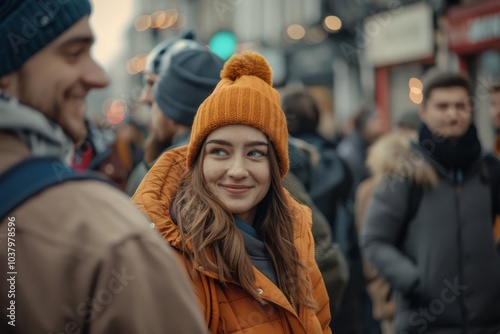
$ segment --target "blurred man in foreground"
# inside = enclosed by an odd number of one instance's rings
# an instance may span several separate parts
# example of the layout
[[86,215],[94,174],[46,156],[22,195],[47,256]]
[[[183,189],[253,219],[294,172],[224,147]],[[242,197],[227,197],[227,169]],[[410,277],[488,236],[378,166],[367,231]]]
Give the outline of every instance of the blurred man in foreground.
[[[145,217],[120,192],[104,182],[90,177],[74,175],[69,166],[74,146],[86,137],[84,98],[91,89],[105,87],[109,80],[89,54],[94,38],[88,22],[91,6],[88,0],[45,1],[25,0],[0,2],[0,155],[1,210],[5,211],[0,217],[0,262],[5,265],[0,276],[0,333],[19,333],[204,333],[205,328],[196,300],[171,249],[167,247]],[[48,180],[56,181],[39,188],[35,194],[32,188]]]

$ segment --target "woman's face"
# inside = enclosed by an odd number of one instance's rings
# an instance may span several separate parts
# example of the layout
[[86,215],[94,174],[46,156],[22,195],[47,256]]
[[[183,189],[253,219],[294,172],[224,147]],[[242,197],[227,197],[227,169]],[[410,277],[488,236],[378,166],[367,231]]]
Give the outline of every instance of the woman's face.
[[265,196],[270,188],[271,180],[270,164],[268,157],[269,151],[267,138],[261,131],[249,126],[241,125],[226,125],[215,130],[206,138],[203,151],[203,176],[210,190],[226,207],[233,214],[247,223],[253,224],[257,205]]

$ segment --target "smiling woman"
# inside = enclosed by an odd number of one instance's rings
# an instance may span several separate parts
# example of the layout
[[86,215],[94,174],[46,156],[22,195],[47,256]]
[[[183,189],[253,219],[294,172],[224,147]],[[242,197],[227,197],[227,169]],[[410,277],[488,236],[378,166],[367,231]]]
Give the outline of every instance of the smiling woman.
[[329,333],[330,312],[327,293],[314,257],[310,210],[296,202],[283,187],[281,182],[288,170],[288,135],[285,116],[280,107],[279,93],[273,88],[270,67],[263,57],[254,52],[231,56],[221,72],[221,80],[213,92],[198,109],[192,129],[189,145],[169,151],[160,157],[141,184],[133,198],[136,204],[152,219],[163,236],[178,252],[191,278],[204,312],[206,324],[212,333],[243,333],[258,329],[259,333]]

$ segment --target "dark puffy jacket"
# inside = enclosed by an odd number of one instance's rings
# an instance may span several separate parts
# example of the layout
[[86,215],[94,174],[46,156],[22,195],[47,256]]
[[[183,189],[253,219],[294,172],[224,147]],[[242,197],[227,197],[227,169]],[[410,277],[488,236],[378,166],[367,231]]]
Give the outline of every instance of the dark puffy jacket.
[[484,158],[476,161],[464,176],[462,184],[456,184],[453,178],[436,162],[415,146],[415,157],[420,156],[436,171],[438,178],[436,186],[423,191],[415,214],[409,222],[405,221],[409,199],[410,185],[407,178],[395,176],[384,178],[377,186],[365,218],[362,244],[365,255],[383,277],[387,279],[396,291],[397,308],[396,321],[396,333],[497,333],[500,329],[500,255],[495,248],[492,227],[492,202],[491,189],[485,170]]

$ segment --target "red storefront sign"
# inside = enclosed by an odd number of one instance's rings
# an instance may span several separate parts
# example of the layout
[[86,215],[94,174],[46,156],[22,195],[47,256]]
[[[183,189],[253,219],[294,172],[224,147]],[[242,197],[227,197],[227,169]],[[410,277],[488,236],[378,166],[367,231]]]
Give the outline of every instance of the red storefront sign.
[[446,16],[448,23],[449,49],[460,54],[474,53],[485,49],[494,48],[500,48],[500,0],[491,0],[469,5],[452,7],[448,11]]

